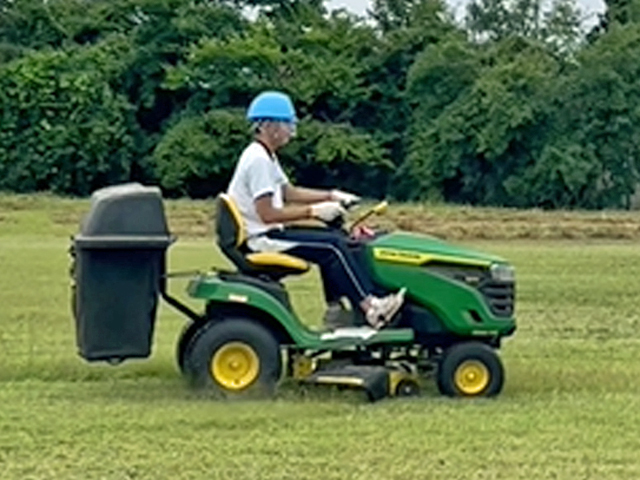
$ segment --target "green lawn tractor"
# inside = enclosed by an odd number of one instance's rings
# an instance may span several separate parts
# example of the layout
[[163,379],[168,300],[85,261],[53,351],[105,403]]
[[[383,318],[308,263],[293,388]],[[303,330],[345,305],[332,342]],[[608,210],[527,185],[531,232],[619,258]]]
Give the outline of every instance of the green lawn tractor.
[[[388,326],[378,331],[367,326],[362,315],[344,306],[339,327],[313,329],[307,326],[321,319],[299,319],[281,279],[309,271],[306,261],[281,253],[251,253],[246,248],[244,231],[234,204],[225,194],[217,199],[216,229],[218,246],[237,268],[232,271],[219,270],[191,274],[187,289],[188,296],[203,301],[202,312],[195,311],[167,292],[166,251],[174,240],[167,227],[161,194],[157,188],[130,183],[98,190],[92,197],[91,209],[72,244],[73,307],[79,353],[85,360],[118,363],[129,358],[147,358],[151,352],[157,305],[160,296],[189,319],[177,343],[177,363],[182,373],[197,386],[210,389],[226,397],[273,394],[278,383],[285,377],[312,384],[327,384],[364,389],[370,399],[417,394],[425,379],[434,379],[440,393],[451,396],[481,397],[498,395],[504,385],[504,370],[497,352],[503,338],[515,332],[514,305],[514,268],[501,258],[457,247],[428,236],[400,232],[378,233],[348,240],[357,257],[371,273],[381,294],[406,287],[406,302]],[[377,205],[359,220],[381,211],[384,205]]]

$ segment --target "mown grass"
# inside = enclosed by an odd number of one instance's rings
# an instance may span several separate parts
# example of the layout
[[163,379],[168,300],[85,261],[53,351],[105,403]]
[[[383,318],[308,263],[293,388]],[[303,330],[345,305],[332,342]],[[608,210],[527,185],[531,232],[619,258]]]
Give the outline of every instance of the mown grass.
[[[272,401],[220,402],[189,390],[174,368],[174,342],[186,320],[164,305],[159,316],[153,357],[115,367],[85,364],[76,354],[73,322],[69,312],[68,245],[88,202],[41,197],[0,196],[0,478],[15,479],[383,479],[522,479],[639,478],[640,385],[638,292],[640,285],[640,251],[635,244],[635,213],[548,213],[438,207],[403,206],[393,209],[390,224],[413,221],[426,231],[431,223],[457,242],[504,256],[516,265],[518,276],[518,333],[505,343],[502,354],[508,376],[504,393],[495,400],[459,401],[442,398],[429,386],[420,398],[367,404],[358,393],[286,384]],[[170,223],[183,239],[170,249],[170,269],[189,270],[223,264],[210,241],[209,203],[176,201],[168,204]],[[297,310],[313,323],[318,321],[321,307],[317,275],[289,280]],[[555,225],[550,239],[540,234],[514,240],[508,225]],[[475,228],[461,231],[456,225],[475,223],[492,235],[474,235]],[[175,280],[172,292],[183,297],[184,281]]]

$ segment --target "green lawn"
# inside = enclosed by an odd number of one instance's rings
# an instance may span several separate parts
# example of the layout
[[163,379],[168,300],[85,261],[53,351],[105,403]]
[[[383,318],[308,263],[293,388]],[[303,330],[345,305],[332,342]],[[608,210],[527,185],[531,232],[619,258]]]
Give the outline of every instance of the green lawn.
[[[464,244],[504,256],[516,265],[518,276],[518,332],[505,343],[502,353],[508,377],[503,394],[496,399],[469,401],[444,399],[429,387],[421,398],[367,404],[358,393],[285,385],[273,401],[218,402],[188,389],[174,368],[174,343],[185,320],[166,306],[160,311],[154,353],[150,360],[125,363],[117,367],[85,364],[76,354],[73,322],[69,310],[68,239],[88,203],[42,197],[0,197],[0,479],[449,479],[640,479],[640,414],[639,324],[640,248],[630,240],[598,239],[460,240]],[[168,210],[184,232],[197,232],[170,248],[171,270],[205,268],[222,262],[207,235],[207,205],[176,202]],[[316,275],[289,280],[296,308],[313,322],[319,317],[321,305]],[[173,293],[181,296],[184,282],[173,283]],[[633,231],[628,216],[623,220],[627,231]],[[503,223],[499,215],[492,222]]]

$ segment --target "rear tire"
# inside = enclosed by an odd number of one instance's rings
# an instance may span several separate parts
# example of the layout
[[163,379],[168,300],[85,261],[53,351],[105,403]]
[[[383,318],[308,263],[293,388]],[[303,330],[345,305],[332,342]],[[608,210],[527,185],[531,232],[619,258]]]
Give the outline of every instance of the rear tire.
[[176,362],[180,372],[184,374],[185,372],[185,357],[191,341],[197,334],[199,329],[204,328],[203,324],[194,322],[183,327],[176,346]]
[[190,341],[185,354],[185,370],[196,387],[209,388],[228,397],[252,395],[269,396],[273,395],[282,371],[282,362],[279,345],[270,331],[256,322],[244,319],[228,319],[223,321],[209,324],[202,327]]
[[445,351],[439,365],[437,376],[437,385],[440,393],[454,397],[487,397],[494,396],[500,393],[504,384],[504,369],[500,359],[493,349],[484,344],[477,342],[470,342],[454,345]]

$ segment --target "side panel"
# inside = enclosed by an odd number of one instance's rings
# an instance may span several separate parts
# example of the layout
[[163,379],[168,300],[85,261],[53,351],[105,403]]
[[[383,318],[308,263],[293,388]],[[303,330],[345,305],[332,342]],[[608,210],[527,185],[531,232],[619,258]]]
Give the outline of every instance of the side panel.
[[188,294],[195,298],[224,303],[237,303],[247,305],[263,311],[278,321],[289,334],[297,347],[320,350],[337,350],[360,345],[364,346],[385,343],[410,344],[414,339],[413,331],[409,329],[393,329],[377,331],[370,329],[347,329],[343,331],[325,332],[315,332],[303,325],[295,315],[273,296],[254,286],[239,282],[225,281],[214,275],[207,275],[194,278],[188,286]]
[[440,318],[451,333],[466,336],[472,336],[503,335],[511,333],[515,321],[511,318],[500,318],[493,315],[479,291],[463,283],[455,281],[420,267],[395,263],[378,261],[374,262],[369,258],[371,270],[377,283],[391,290],[396,290],[403,287],[407,288],[407,293],[415,302],[428,308]]
[[188,286],[188,292],[191,297],[222,302],[245,304],[261,310],[278,320],[287,331],[296,344],[303,345],[311,345],[317,343],[317,335],[302,325],[295,315],[280,302],[272,296],[258,288],[244,283],[225,281],[214,275],[196,277]]

